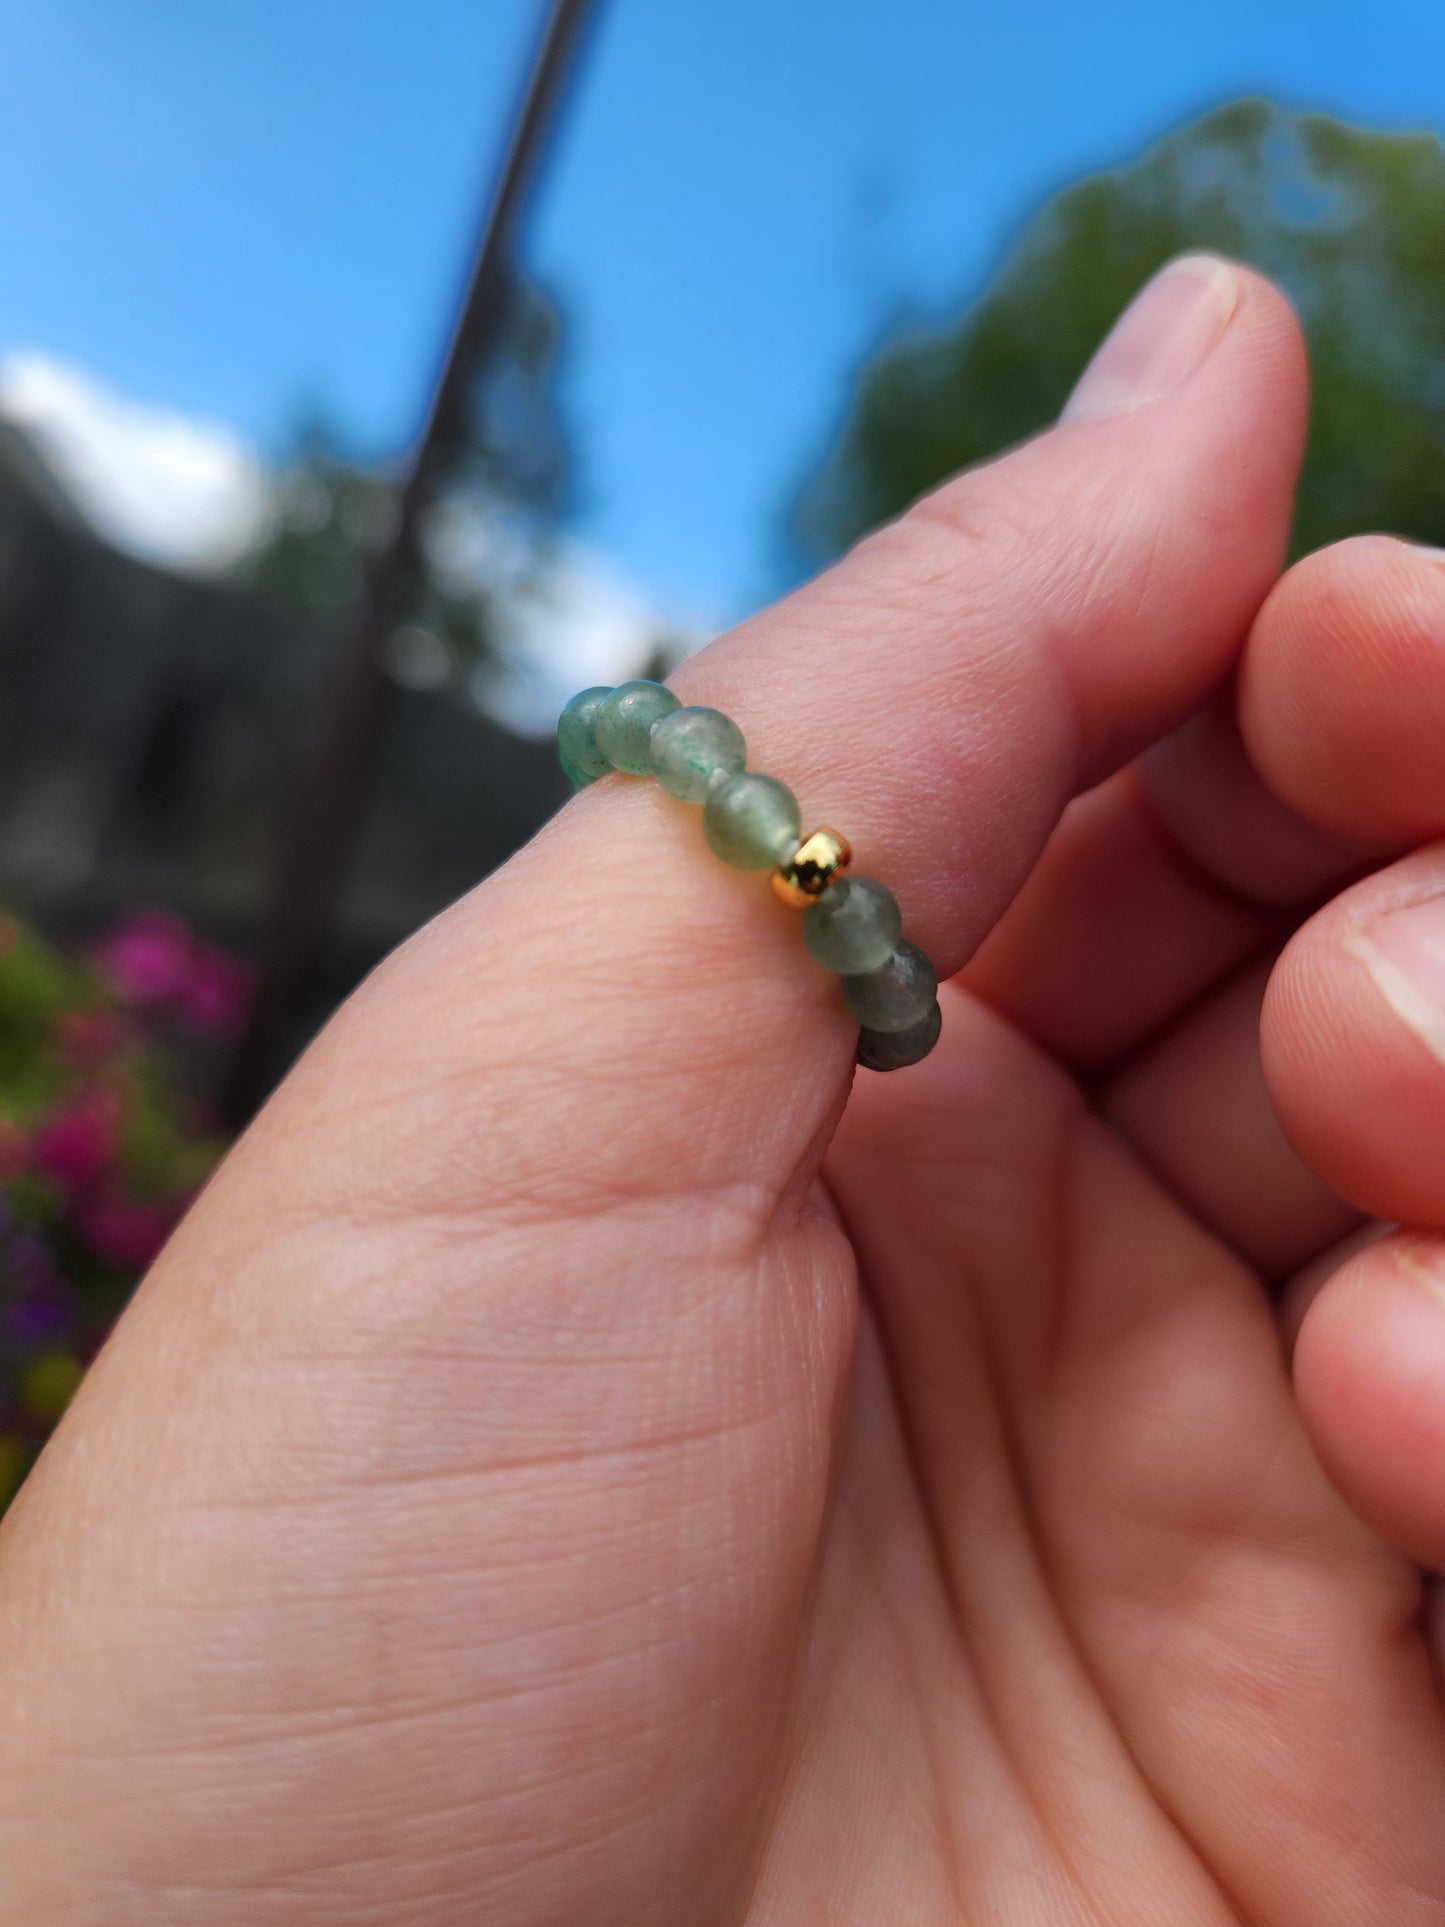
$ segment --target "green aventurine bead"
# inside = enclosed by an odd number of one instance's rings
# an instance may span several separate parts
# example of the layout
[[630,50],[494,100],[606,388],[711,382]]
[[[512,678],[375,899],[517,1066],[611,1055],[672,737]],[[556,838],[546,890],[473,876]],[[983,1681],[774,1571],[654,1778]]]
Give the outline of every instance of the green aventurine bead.
[[850,976],[875,971],[886,962],[901,938],[901,916],[897,902],[886,888],[868,877],[846,875],[838,878],[801,914],[805,944],[816,959],[830,970]]
[[797,843],[800,833],[800,811],[794,795],[779,781],[763,774],[743,773],[726,778],[711,791],[704,806],[704,833],[710,848],[720,859],[740,869],[764,869],[774,867]]
[[678,698],[661,684],[638,678],[613,689],[597,711],[596,738],[598,745],[613,767],[634,774],[650,774],[652,769],[650,742],[653,727],[659,720],[679,707]]
[[935,999],[937,987],[936,972],[925,952],[907,942],[900,942],[886,962],[873,972],[843,977],[844,998],[853,1016],[865,1027],[880,1032],[906,1031],[926,1017]]
[[941,1030],[941,1009],[935,1000],[922,1019],[905,1030],[881,1031],[864,1027],[859,1033],[857,1060],[861,1067],[883,1072],[904,1068],[921,1060],[934,1048]]
[[603,702],[612,692],[607,686],[596,686],[584,690],[572,698],[562,711],[557,727],[558,759],[575,786],[582,787],[609,772],[612,766],[598,744],[596,734],[597,716]]
[[686,802],[704,802],[715,784],[746,769],[745,741],[737,725],[723,713],[707,706],[690,706],[674,710],[658,722],[651,737],[652,768],[664,790]]

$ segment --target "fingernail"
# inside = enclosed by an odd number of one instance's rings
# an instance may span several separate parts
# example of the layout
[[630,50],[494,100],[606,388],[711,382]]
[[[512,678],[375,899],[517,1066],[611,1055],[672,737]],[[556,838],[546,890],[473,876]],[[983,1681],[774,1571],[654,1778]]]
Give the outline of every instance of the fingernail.
[[1234,269],[1213,255],[1183,255],[1160,271],[1131,302],[1090,362],[1059,418],[1067,423],[1123,415],[1169,393],[1202,363],[1221,336],[1238,303],[1242,285]]
[[1385,1001],[1436,1058],[1445,1064],[1445,894],[1440,894],[1385,912],[1344,938],[1344,947],[1364,965]]
[[1440,1243],[1438,1237],[1398,1233],[1391,1239],[1396,1267],[1439,1302],[1445,1305],[1445,1276],[1442,1276]]

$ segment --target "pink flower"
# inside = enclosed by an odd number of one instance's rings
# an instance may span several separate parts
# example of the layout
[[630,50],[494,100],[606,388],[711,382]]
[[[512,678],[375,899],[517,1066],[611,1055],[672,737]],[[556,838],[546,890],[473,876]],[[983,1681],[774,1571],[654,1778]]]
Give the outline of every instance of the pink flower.
[[40,1129],[34,1144],[36,1164],[72,1192],[82,1191],[92,1184],[109,1165],[116,1149],[116,1115],[114,1103],[96,1096],[54,1116]]
[[113,1013],[101,1011],[67,1010],[61,1014],[56,1023],[56,1041],[62,1057],[74,1068],[87,1071],[116,1051],[122,1039],[121,1025]]
[[179,1015],[196,1033],[221,1039],[236,1034],[245,1020],[253,989],[253,974],[249,967],[218,946],[196,945],[179,1002]]
[[143,1004],[168,1003],[183,994],[191,964],[194,937],[184,919],[164,911],[143,911],[116,927],[98,944],[95,954],[98,966],[119,996]]
[[180,1021],[201,1036],[224,1037],[234,1034],[243,1023],[252,993],[252,971],[220,947],[200,942],[182,918],[163,911],[142,911],[109,933],[95,949],[96,962],[118,996],[134,1004],[171,1010]]
[[148,1266],[163,1246],[178,1215],[174,1206],[95,1196],[83,1201],[77,1212],[78,1229],[95,1256],[103,1262],[122,1268],[140,1270]]

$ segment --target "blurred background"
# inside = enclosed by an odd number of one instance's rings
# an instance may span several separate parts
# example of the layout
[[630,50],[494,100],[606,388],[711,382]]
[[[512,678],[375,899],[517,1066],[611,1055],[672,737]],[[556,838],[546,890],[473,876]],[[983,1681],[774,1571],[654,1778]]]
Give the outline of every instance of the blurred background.
[[11,0],[0,18],[0,1478],[12,1490],[130,1288],[223,1147],[332,1007],[386,950],[508,855],[565,797],[550,727],[573,689],[666,668],[951,471],[1047,423],[1114,314],[1155,266],[1183,248],[1216,247],[1264,266],[1292,295],[1310,336],[1316,395],[1296,549],[1371,526],[1445,543],[1445,10],[1427,0],[1225,0],[1187,10],[1136,0],[982,6],[943,0],[749,0],[683,9],[664,0],[287,0],[214,10],[110,0]]

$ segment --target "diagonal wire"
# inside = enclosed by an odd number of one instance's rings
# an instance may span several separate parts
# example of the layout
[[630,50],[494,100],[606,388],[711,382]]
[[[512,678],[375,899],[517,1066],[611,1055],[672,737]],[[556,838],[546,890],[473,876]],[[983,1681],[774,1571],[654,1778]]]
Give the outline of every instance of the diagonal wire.
[[335,681],[326,704],[316,752],[300,786],[263,925],[255,999],[232,1063],[224,1104],[229,1123],[244,1124],[285,1067],[283,1057],[308,974],[331,919],[365,795],[382,706],[384,647],[419,584],[424,516],[465,435],[470,394],[496,334],[509,289],[517,223],[575,60],[591,0],[552,0],[520,94],[475,247],[466,289],[396,507],[393,522],[341,644]]

